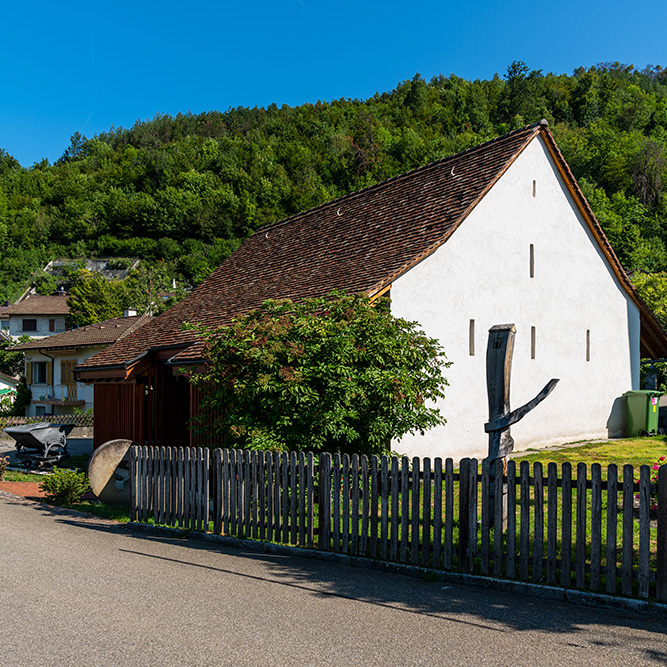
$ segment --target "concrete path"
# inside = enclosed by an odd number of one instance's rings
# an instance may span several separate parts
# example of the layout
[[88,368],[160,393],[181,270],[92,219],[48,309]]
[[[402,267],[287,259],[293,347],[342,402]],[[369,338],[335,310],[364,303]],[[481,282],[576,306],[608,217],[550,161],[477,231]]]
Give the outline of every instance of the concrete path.
[[667,663],[667,619],[610,610],[583,607],[357,569],[319,561],[254,553],[185,540],[146,536],[115,524],[0,494],[0,664],[10,667],[77,666],[332,665],[629,665],[663,665]]

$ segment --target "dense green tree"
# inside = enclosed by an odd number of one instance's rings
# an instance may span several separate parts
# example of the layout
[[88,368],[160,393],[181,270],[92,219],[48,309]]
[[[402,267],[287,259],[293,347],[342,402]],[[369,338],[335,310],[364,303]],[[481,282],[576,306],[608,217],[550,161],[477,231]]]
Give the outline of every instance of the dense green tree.
[[253,449],[357,452],[369,454],[387,454],[392,439],[414,431],[422,432],[445,421],[432,401],[443,397],[446,380],[442,372],[449,364],[438,341],[428,338],[415,323],[391,317],[387,301],[372,302],[365,297],[334,294],[327,298],[313,299],[300,303],[267,301],[258,309],[236,319],[233,325],[216,330],[194,327],[206,342],[207,368],[192,375],[192,382],[203,392],[203,418],[195,427],[220,436],[227,446]]
[[185,295],[182,285],[175,284],[175,280],[164,263],[156,263],[150,264],[142,263],[138,269],[131,271],[125,282],[125,302],[140,314],[159,315],[172,305],[181,300]]
[[667,271],[651,273],[637,272],[633,274],[632,281],[635,286],[644,300],[661,322],[664,327],[667,328]]
[[0,372],[4,373],[13,377],[19,377],[24,375],[24,355],[22,351],[13,352],[7,350],[17,343],[23,343],[29,341],[30,337],[26,335],[22,335],[18,341],[0,338]]
[[124,281],[118,280],[106,280],[101,274],[82,269],[74,274],[67,302],[70,308],[68,319],[70,325],[82,326],[112,318],[122,316],[124,309],[128,307],[129,299],[127,287]]

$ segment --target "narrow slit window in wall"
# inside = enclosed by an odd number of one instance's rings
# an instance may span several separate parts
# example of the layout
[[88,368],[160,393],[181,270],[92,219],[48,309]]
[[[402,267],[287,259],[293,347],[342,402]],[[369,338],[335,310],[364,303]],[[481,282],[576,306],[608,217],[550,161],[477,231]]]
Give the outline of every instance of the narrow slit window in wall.
[[586,330],[586,361],[589,362],[590,360],[590,330]]
[[534,252],[534,244],[530,244],[529,255],[529,267],[530,277],[533,278],[534,276],[534,259],[535,261]]
[[532,182],[532,196],[535,197],[536,195],[536,182],[534,179]]
[[535,326],[531,326],[531,359],[535,359],[536,337],[536,330]]
[[469,322],[469,355],[474,357],[475,353],[475,322],[472,318]]

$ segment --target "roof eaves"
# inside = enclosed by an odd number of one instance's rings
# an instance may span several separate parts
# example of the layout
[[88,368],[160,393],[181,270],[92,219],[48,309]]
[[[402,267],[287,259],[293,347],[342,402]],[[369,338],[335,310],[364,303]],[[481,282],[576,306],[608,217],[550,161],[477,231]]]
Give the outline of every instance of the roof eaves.
[[162,350],[166,350],[179,348],[183,348],[183,343],[164,346],[152,346],[133,358],[119,364],[99,365],[90,366],[78,365],[75,370],[78,371],[100,371],[125,369],[134,364],[152,352],[157,352]]
[[151,350],[147,350],[129,360],[120,364],[113,364],[102,366],[93,366],[77,365],[75,369],[76,372],[83,371],[97,371],[116,370],[125,369],[137,362],[147,355]]
[[17,346],[10,348],[12,351],[25,351],[40,350],[44,349],[47,350],[70,349],[100,345],[105,345],[109,343],[102,341],[95,341],[91,342],[71,342],[67,344],[45,345],[32,345],[28,343],[22,344],[27,347]]
[[199,358],[183,360],[179,360],[175,359],[178,355],[174,356],[165,362],[166,365],[175,366],[185,366],[198,365],[209,362],[209,360],[203,357]]

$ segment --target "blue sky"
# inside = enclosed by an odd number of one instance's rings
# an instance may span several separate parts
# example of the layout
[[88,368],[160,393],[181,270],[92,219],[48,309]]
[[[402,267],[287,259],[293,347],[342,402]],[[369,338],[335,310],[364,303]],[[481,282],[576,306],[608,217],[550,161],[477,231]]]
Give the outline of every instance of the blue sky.
[[113,126],[127,126],[160,113],[196,112],[240,106],[290,105],[345,97],[362,99],[388,89],[419,72],[427,79],[439,73],[473,79],[502,75],[513,60],[524,60],[531,69],[564,73],[605,61],[618,61],[642,68],[647,64],[667,66],[664,30],[667,20],[667,5],[663,0],[594,2],[563,0],[559,3],[488,1],[450,3],[421,0],[406,2],[285,0],[261,1],[200,0],[196,2],[104,0],[95,2],[26,0],[0,9],[0,146],[27,167],[44,158],[54,161],[65,151],[75,130],[90,137]]

